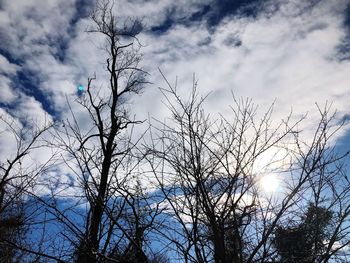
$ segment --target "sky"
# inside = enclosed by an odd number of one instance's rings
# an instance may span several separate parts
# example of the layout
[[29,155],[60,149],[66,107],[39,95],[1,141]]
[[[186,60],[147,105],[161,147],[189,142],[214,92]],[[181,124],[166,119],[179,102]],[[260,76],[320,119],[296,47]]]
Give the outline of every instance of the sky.
[[[142,19],[143,30],[139,37],[143,45],[143,66],[150,74],[150,82],[141,95],[131,99],[133,113],[143,119],[148,116],[163,118],[167,114],[159,88],[166,85],[160,73],[159,68],[172,84],[177,79],[179,92],[185,97],[191,89],[195,73],[199,92],[204,95],[210,93],[205,106],[209,112],[229,114],[229,105],[233,104],[232,93],[237,97],[250,97],[263,111],[275,100],[275,120],[280,120],[291,112],[296,116],[307,114],[308,118],[305,122],[306,129],[312,129],[319,115],[315,103],[322,105],[331,103],[339,121],[350,117],[350,0],[202,0],[119,0],[114,8],[121,21],[128,17]],[[90,24],[89,16],[94,0],[0,0],[0,114],[13,116],[21,125],[30,119],[41,121],[45,119],[60,120],[69,116],[67,102],[76,99],[79,85],[87,85],[87,78],[96,74],[98,83],[104,86],[106,78],[105,63],[106,57],[101,48],[103,41],[100,35],[85,33]],[[10,141],[3,137],[0,140],[0,155],[6,154],[12,146]],[[344,148],[350,135],[347,125],[338,138]]]
[[[144,29],[139,36],[142,46],[143,57],[142,64],[149,73],[150,84],[146,86],[142,94],[131,99],[132,113],[142,120],[150,116],[159,119],[165,118],[168,113],[159,87],[166,87],[160,69],[171,84],[177,80],[179,93],[186,99],[191,89],[194,75],[198,83],[198,90],[203,96],[210,93],[205,104],[207,111],[215,114],[219,112],[230,119],[230,107],[233,103],[232,93],[238,98],[251,98],[258,106],[261,114],[275,101],[273,119],[278,122],[292,111],[295,118],[308,114],[301,128],[308,134],[312,133],[319,115],[315,102],[321,107],[332,104],[332,109],[337,110],[336,121],[348,120],[350,115],[350,0],[117,0],[115,11],[122,21],[128,17],[142,19]],[[101,48],[104,42],[100,35],[85,32],[92,25],[89,16],[95,0],[0,0],[0,116],[10,116],[16,120],[16,126],[22,127],[33,121],[40,123],[50,120],[59,121],[70,116],[67,101],[72,102],[79,96],[78,87],[87,85],[87,78],[97,75],[96,85],[106,85],[106,55]],[[73,184],[69,168],[63,166],[46,174],[46,184],[55,187],[62,183]],[[13,137],[3,132],[0,124],[0,161],[15,153],[16,143]],[[350,125],[346,124],[336,139],[337,147],[342,151],[349,148]],[[89,122],[75,103],[70,104],[76,113],[82,126]],[[37,149],[33,158],[44,162],[48,149]]]

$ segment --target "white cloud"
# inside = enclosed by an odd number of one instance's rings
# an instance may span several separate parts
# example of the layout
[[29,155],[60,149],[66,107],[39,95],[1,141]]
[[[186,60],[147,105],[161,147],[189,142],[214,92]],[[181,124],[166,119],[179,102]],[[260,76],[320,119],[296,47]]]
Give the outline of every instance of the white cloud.
[[16,110],[14,110],[14,114],[19,120],[23,122],[27,125],[33,125],[33,127],[42,127],[43,125],[48,123],[52,121],[52,117],[44,110],[40,102],[39,102],[32,97],[23,95],[15,102],[17,103],[16,108]]
[[[322,104],[328,101],[334,101],[334,106],[342,114],[348,113],[348,105],[350,80],[349,75],[350,62],[346,61],[340,62],[336,60],[335,49],[344,35],[343,16],[339,13],[348,1],[341,1],[336,4],[331,1],[324,1],[308,11],[301,12],[300,5],[295,5],[296,1],[291,1],[282,5],[280,11],[267,15],[262,14],[256,20],[244,17],[231,18],[224,21],[218,26],[214,34],[209,35],[204,24],[191,28],[179,25],[170,29],[165,35],[157,36],[149,35],[145,36],[147,48],[145,58],[155,67],[160,66],[170,81],[179,75],[178,90],[185,95],[191,87],[193,71],[199,80],[199,89],[203,94],[212,91],[208,104],[211,111],[227,111],[227,105],[233,103],[229,92],[233,90],[236,96],[252,97],[256,103],[264,107],[269,106],[276,97],[276,118],[280,119],[289,113],[292,107],[295,114],[309,112],[311,122],[318,115],[315,102]],[[237,37],[242,41],[242,46],[236,47],[224,45],[225,40],[233,35]],[[155,68],[151,69],[155,86],[165,86],[159,75]],[[153,100],[151,112],[157,114],[159,102]],[[201,41],[205,41],[209,36],[211,40],[206,46],[197,46]]]
[[9,62],[6,57],[5,57],[0,54],[0,85],[1,89],[0,96],[0,102],[6,104],[13,102],[16,97],[16,93],[11,87],[11,77],[15,75],[17,72],[19,67],[18,66],[14,64]]
[[7,59],[7,58],[0,54],[0,74],[3,74],[14,75],[17,71],[19,67],[18,66],[14,64],[9,62]]
[[[145,31],[139,38],[145,44],[143,65],[151,74],[150,81],[154,83],[145,89],[144,94],[133,98],[134,105],[131,110],[141,119],[147,118],[148,113],[162,120],[167,114],[157,87],[164,87],[165,83],[157,69],[161,68],[172,84],[178,75],[178,90],[182,96],[187,96],[192,86],[193,72],[199,80],[198,85],[201,94],[212,92],[206,104],[210,112],[222,112],[230,116],[229,104],[232,104],[231,89],[237,96],[252,97],[264,110],[276,98],[275,118],[279,120],[288,114],[291,108],[297,114],[309,112],[309,121],[304,124],[311,127],[314,122],[317,111],[314,105],[316,101],[322,104],[327,100],[332,101],[341,114],[348,114],[348,108],[350,79],[349,75],[350,61],[338,62],[335,56],[335,49],[344,36],[343,19],[342,12],[349,1],[322,1],[313,8],[306,8],[303,1],[272,1],[269,10],[274,10],[273,3],[280,4],[280,10],[268,13],[262,13],[255,19],[242,16],[227,17],[213,30],[208,30],[206,20],[198,21],[192,25],[174,25],[164,34],[158,36]],[[94,86],[98,88],[104,85],[106,79],[105,57],[102,53],[103,40],[99,34],[88,34],[84,32],[90,22],[86,19],[81,19],[71,28],[70,21],[75,14],[75,1],[13,0],[4,0],[0,15],[0,26],[3,42],[0,47],[7,47],[9,52],[23,61],[20,66],[29,70],[40,80],[38,88],[48,99],[54,109],[62,113],[63,118],[69,116],[66,101],[66,96],[73,101],[76,97],[76,84],[86,84],[88,78],[96,72],[97,78]],[[117,9],[118,14],[143,17],[148,28],[158,25],[166,20],[171,12],[174,19],[186,19],[194,12],[199,11],[202,4],[209,4],[213,1],[167,1],[123,1]],[[14,103],[19,116],[36,116],[47,117],[41,103],[11,86],[10,77],[0,77],[1,92],[0,101]],[[0,55],[0,72],[12,76],[21,68]],[[87,124],[86,117],[73,103],[72,105],[82,123]],[[63,51],[57,48],[57,44],[66,41],[65,54],[58,54]],[[59,55],[65,55],[64,59],[60,59]]]
[[16,94],[14,90],[12,89],[11,84],[11,80],[8,78],[0,75],[0,85],[1,89],[0,96],[0,103],[6,104],[11,103],[15,100],[16,96]]

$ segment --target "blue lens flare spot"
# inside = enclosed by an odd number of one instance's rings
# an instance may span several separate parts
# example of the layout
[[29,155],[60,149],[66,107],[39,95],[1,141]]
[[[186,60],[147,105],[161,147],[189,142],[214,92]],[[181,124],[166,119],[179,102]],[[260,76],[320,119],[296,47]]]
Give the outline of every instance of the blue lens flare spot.
[[83,85],[79,85],[78,87],[78,91],[82,92],[82,91],[86,90],[85,89]]

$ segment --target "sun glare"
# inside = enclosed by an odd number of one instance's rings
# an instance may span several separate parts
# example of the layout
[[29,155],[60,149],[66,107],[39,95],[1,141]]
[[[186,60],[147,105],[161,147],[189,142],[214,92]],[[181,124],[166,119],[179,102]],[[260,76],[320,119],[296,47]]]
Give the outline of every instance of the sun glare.
[[270,174],[263,176],[259,181],[261,188],[263,191],[271,193],[272,192],[276,192],[280,184],[280,182],[276,175],[274,174]]

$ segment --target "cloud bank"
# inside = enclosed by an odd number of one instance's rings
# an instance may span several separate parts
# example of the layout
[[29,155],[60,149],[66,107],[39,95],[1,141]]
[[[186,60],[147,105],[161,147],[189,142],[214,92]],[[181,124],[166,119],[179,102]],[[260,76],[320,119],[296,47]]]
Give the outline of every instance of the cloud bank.
[[[193,82],[193,73],[195,73],[200,93],[205,94],[211,92],[206,105],[209,111],[230,114],[228,105],[232,103],[231,91],[237,96],[250,97],[264,109],[276,99],[276,119],[281,119],[292,110],[297,115],[309,112],[309,126],[318,114],[314,103],[333,102],[334,108],[338,109],[340,117],[349,113],[348,106],[350,95],[350,51],[348,42],[350,38],[350,0],[330,1],[315,0],[311,1],[287,0],[260,1],[256,0],[236,1],[234,5],[229,1],[207,0],[175,1],[166,0],[150,1],[135,0],[131,1],[119,1],[115,8],[121,19],[130,16],[142,19],[145,28],[139,39],[145,44],[143,65],[151,74],[150,80],[153,84],[144,89],[143,95],[132,99],[134,112],[143,119],[149,115],[164,119],[166,113],[158,87],[166,85],[157,68],[162,70],[171,83],[178,77],[178,90],[184,97],[188,94]],[[102,49],[103,39],[99,35],[85,33],[90,24],[88,16],[94,1],[3,0],[0,7],[0,84],[1,88],[0,107],[17,118],[28,116],[43,118],[49,114],[54,119],[66,118],[68,114],[67,99],[73,101],[77,95],[76,90],[78,84],[87,84],[87,78],[96,73],[98,79],[97,86],[105,84],[105,56]]]

